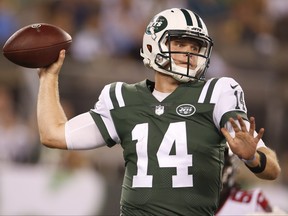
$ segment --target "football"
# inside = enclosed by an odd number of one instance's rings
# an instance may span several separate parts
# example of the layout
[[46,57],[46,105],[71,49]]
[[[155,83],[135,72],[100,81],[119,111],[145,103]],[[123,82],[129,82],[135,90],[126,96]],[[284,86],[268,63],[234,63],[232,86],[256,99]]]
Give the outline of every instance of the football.
[[24,67],[31,68],[37,68],[46,67],[57,61],[59,54],[60,50],[64,49],[68,50],[72,42],[72,38],[67,32],[60,28],[56,26],[50,24],[44,23],[36,23],[24,27],[15,32],[6,42],[3,47],[3,54],[7,59],[16,64]]

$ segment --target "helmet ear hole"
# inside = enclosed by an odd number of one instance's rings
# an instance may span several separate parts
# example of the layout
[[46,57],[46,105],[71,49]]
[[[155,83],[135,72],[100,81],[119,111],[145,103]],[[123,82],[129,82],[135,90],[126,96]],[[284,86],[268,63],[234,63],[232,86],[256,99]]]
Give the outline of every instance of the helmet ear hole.
[[149,43],[147,46],[147,50],[148,49],[151,54],[152,52],[152,47]]

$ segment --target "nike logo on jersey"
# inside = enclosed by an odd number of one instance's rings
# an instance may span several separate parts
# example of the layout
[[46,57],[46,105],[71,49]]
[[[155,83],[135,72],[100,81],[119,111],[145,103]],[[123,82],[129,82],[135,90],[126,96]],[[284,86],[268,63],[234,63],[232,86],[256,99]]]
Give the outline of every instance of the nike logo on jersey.
[[230,84],[230,86],[233,90],[234,89],[238,86],[238,84],[233,86],[233,85]]

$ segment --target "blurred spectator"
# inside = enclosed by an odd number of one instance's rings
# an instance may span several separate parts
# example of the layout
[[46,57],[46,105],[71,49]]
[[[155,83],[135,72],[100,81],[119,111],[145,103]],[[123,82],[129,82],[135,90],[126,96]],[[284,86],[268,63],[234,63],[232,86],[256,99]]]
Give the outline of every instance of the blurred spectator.
[[288,11],[287,9],[287,14],[284,16],[283,16],[275,21],[275,25],[274,30],[275,37],[281,45],[283,42],[286,47],[288,44],[288,28],[287,30],[288,22]]
[[72,1],[66,0],[55,0],[51,1],[46,1],[47,14],[45,19],[51,24],[58,26],[66,31],[70,34],[73,34],[75,30],[74,27],[74,23],[75,1],[71,0]]
[[227,36],[222,38],[223,42],[244,43],[242,42],[248,43],[252,43],[259,32],[265,30],[270,27],[270,22],[265,15],[266,11],[266,7],[265,0],[256,0],[252,1],[246,0],[236,0],[231,2],[228,17],[224,22],[222,34],[226,35]]
[[[89,62],[93,61],[97,57],[104,57],[110,54],[109,48],[105,42],[105,38],[102,32],[102,23],[100,19],[100,4],[95,4],[93,5],[89,5],[89,8],[82,7],[82,10],[78,10],[77,22],[80,27],[75,35],[74,34],[71,50],[72,57],[81,62]],[[81,15],[85,13],[85,16]]]
[[[103,24],[104,36],[108,42],[113,54],[117,56],[134,56],[135,58],[139,58],[139,55],[143,33],[144,26],[146,25],[147,19],[147,11],[146,10],[147,6],[145,6],[141,0],[109,0],[107,1],[103,1],[102,20]],[[144,4],[147,4],[146,0]]]
[[[0,215],[53,215],[57,216],[62,215],[99,215],[104,205],[107,187],[103,177],[91,166],[90,157],[79,151],[60,152],[51,151],[47,148],[41,148],[41,159],[31,166],[25,162],[31,162],[31,152],[34,156],[34,141],[33,131],[31,136],[29,126],[18,118],[18,114],[14,98],[10,88],[0,86],[0,168],[1,172],[0,191]],[[74,112],[73,105],[67,100],[62,100],[63,106],[67,112],[67,116],[69,119]],[[39,142],[35,147],[40,147]],[[82,201],[84,196],[85,202]]]
[[224,0],[188,0],[188,7],[190,8],[197,13],[202,17],[204,17],[209,20],[210,19],[216,20],[215,19],[215,18],[224,16],[223,15],[223,13],[226,14],[228,8],[227,8],[229,4],[228,1]]
[[22,120],[18,113],[16,109],[16,105],[12,90],[2,85],[0,87],[0,143],[0,160],[6,162],[33,162],[37,161],[38,157],[39,144],[37,142],[37,137],[35,131],[32,130],[27,123]]
[[0,0],[0,45],[2,46],[11,35],[19,28],[19,23],[16,14],[16,10],[14,10],[14,8],[9,5],[10,1]]
[[266,0],[267,10],[267,15],[273,19],[274,20],[276,20],[282,17],[287,15],[288,13],[288,7],[287,0]]
[[171,0],[145,0],[147,1],[139,0],[102,0],[103,5],[102,16],[103,29],[105,38],[108,42],[109,46],[112,50],[112,54],[116,56],[128,56],[138,60],[141,59],[139,54],[142,44],[143,30],[147,25],[150,19],[153,14],[157,13],[165,8],[174,7],[187,7],[187,0],[178,0],[176,4],[175,1]]
[[270,60],[273,71],[270,76],[274,84],[270,91],[270,94],[267,100],[267,114],[266,118],[268,131],[268,137],[277,145],[277,149],[283,153],[288,150],[285,142],[283,142],[286,138],[286,133],[288,129],[286,122],[287,118],[288,100],[288,90],[287,86],[288,80],[288,54],[287,56],[288,48],[288,32],[287,28],[288,22],[288,15],[279,17],[275,22],[274,27],[274,36],[278,45],[275,54]]

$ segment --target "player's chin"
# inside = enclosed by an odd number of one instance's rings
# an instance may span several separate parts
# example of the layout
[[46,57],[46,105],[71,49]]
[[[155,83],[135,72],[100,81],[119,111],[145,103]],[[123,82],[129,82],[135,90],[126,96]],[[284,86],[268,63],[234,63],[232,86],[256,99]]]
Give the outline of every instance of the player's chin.
[[187,69],[187,68],[190,69],[194,70],[196,67],[196,66],[191,64],[185,63],[180,63],[182,64],[177,64],[177,66]]

